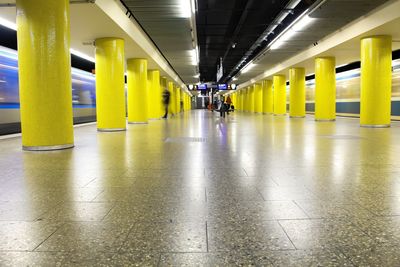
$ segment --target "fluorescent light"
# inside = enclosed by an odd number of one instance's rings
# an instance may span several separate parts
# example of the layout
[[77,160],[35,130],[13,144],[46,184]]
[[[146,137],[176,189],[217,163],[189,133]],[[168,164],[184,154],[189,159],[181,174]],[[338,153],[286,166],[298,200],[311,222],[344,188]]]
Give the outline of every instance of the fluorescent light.
[[271,50],[275,50],[281,47],[284,42],[283,41],[278,39],[278,40],[275,41],[270,47]]
[[269,49],[274,50],[280,48],[284,43],[285,42],[292,38],[296,33],[303,30],[313,22],[317,19],[313,18],[312,18],[307,15],[305,16],[304,16],[300,19],[296,21],[291,25],[287,28],[286,32],[279,36],[273,41],[272,42]]
[[198,65],[198,56],[197,49],[191,49],[193,50],[189,50],[189,54],[191,59],[191,64],[194,65]]
[[0,18],[0,25],[1,25],[8,28],[16,31],[17,30],[17,26],[16,23],[15,23],[3,18]]
[[200,74],[197,74],[192,77],[196,78],[199,78],[200,76]]
[[78,51],[74,49],[70,48],[70,53],[74,55],[82,58],[92,62],[95,62],[95,59],[92,57],[88,55]]
[[298,21],[292,28],[292,30],[297,31],[301,31],[303,30],[316,19],[311,17],[307,15]]
[[193,0],[191,0],[191,6],[192,14],[195,14],[195,1]]
[[255,67],[256,64],[252,63],[250,63],[242,69],[241,73],[245,73],[249,71],[254,67]]
[[286,8],[289,9],[294,9],[301,1],[302,0],[298,0],[294,1],[287,6]]
[[179,13],[179,17],[184,18],[190,18],[191,16],[191,7],[190,0],[179,0],[178,3],[180,12]]
[[238,80],[238,78],[234,77],[231,79],[234,81]]

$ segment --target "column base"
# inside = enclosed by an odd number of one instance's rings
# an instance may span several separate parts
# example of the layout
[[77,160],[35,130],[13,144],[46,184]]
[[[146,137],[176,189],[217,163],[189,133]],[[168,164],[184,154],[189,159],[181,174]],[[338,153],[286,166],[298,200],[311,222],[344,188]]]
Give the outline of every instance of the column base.
[[388,128],[392,126],[389,124],[384,124],[382,125],[360,125],[360,127],[367,128]]
[[287,114],[272,114],[275,116],[287,116]]
[[66,144],[62,145],[46,146],[23,146],[22,149],[26,151],[45,151],[62,150],[72,148],[74,147],[74,144]]
[[97,131],[100,132],[115,132],[122,131],[126,131],[126,128],[98,128]]
[[305,116],[288,116],[291,118],[305,118]]
[[128,122],[128,124],[148,124],[148,122]]
[[336,119],[315,119],[316,122],[331,122],[336,121]]

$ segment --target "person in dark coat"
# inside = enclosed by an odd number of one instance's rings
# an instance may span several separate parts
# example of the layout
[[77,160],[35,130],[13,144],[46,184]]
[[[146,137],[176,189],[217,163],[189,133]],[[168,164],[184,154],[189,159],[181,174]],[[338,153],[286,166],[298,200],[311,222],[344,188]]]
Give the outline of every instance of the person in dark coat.
[[170,101],[170,92],[166,89],[165,89],[162,94],[162,102],[165,108],[165,113],[163,117],[161,118],[167,119],[168,113],[168,109]]

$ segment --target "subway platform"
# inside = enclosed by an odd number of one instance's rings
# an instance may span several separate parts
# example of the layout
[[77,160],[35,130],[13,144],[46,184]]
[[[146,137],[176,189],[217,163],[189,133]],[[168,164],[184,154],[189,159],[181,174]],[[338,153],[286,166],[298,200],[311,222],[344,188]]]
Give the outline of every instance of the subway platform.
[[290,119],[286,117],[236,112],[221,120],[217,114],[206,111],[191,111],[167,120],[155,120],[146,125],[129,125],[126,132],[105,133],[97,132],[95,124],[75,127],[75,149],[47,152],[30,152],[21,150],[21,141],[18,137],[0,140],[0,266],[133,266],[251,266],[400,266],[400,168],[398,162],[400,123],[394,122],[391,128],[379,129],[360,128],[358,119],[338,118],[336,122],[315,122],[312,116],[302,119]]

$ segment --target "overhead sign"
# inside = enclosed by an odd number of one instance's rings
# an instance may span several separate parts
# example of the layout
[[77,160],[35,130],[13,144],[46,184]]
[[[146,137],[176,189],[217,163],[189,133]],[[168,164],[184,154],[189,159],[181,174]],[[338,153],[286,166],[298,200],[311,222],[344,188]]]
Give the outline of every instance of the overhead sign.
[[198,86],[198,90],[206,90],[207,88],[207,84],[199,84]]
[[228,85],[226,84],[218,84],[218,89],[221,90],[227,90],[228,89]]

